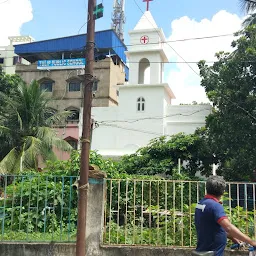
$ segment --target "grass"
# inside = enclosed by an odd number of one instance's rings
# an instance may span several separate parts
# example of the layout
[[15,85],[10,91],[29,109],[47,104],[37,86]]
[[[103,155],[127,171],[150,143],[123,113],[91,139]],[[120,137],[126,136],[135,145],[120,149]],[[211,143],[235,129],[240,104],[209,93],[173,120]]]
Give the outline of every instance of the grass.
[[62,242],[60,243],[67,242],[75,242],[76,240],[76,233],[57,232],[51,233],[42,233],[38,232],[28,233],[21,231],[8,231],[1,234],[0,235],[0,241],[17,242]]

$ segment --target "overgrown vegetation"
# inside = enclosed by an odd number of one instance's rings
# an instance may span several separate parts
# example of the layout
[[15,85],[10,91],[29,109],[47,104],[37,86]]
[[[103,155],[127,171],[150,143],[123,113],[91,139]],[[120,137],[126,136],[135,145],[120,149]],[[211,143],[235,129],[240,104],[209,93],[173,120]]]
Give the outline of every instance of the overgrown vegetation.
[[[99,165],[100,169],[105,170],[109,178],[114,178],[107,181],[106,208],[105,212],[106,224],[104,235],[104,242],[114,244],[120,243],[133,244],[142,244],[188,246],[193,246],[196,241],[195,229],[193,222],[194,205],[198,198],[204,197],[205,189],[205,182],[183,182],[190,177],[182,176],[174,172],[173,177],[174,181],[167,180],[159,176],[143,176],[127,174],[123,171],[119,172],[119,164],[103,158],[95,152],[91,152],[90,160],[91,164]],[[77,192],[73,187],[79,173],[79,153],[74,150],[69,161],[48,162],[47,166],[43,172],[27,171],[21,176],[2,176],[0,183],[1,189],[0,212],[0,225],[2,233],[1,240],[52,241],[75,241],[76,233],[77,209]],[[226,212],[231,214],[231,221],[251,235],[254,231],[253,221],[253,211],[245,211],[242,207],[229,209],[227,202]],[[112,194],[110,206],[110,193]]]
[[[78,151],[73,151],[70,160],[66,161],[62,161],[48,162],[46,167],[43,172],[38,172],[34,170],[23,172],[21,176],[6,175],[1,177],[0,186],[1,197],[0,204],[0,222],[2,229],[2,240],[38,240],[43,241],[48,240],[61,241],[74,240],[76,231],[77,211],[77,192],[73,186],[79,174],[80,162],[80,155]],[[120,163],[116,163],[110,160],[105,160],[96,152],[92,151],[90,157],[90,163],[98,166],[107,173],[108,178],[119,179],[123,179],[125,182],[130,180],[131,182],[135,179],[140,179],[145,180],[143,187],[138,182],[135,193],[134,187],[130,186],[127,200],[131,201],[135,199],[137,200],[136,204],[141,205],[143,202],[139,196],[143,188],[145,193],[144,200],[149,199],[149,182],[150,179],[152,182],[150,189],[155,195],[158,191],[161,195],[160,200],[164,200],[164,193],[165,189],[161,182],[157,185],[153,180],[158,180],[162,182],[163,178],[155,176],[147,176],[131,175],[124,172],[126,171],[119,171]],[[113,195],[112,206],[116,208],[117,204],[124,210],[126,200],[119,201],[117,196],[119,192],[122,198],[125,198],[126,189],[123,185],[120,193],[115,186],[112,191]],[[175,188],[178,197],[180,194],[180,185]],[[157,203],[155,197],[152,197],[152,205]],[[180,179],[185,177],[175,174],[176,178]]]
[[[125,225],[118,225],[115,221],[109,222],[104,234],[104,243],[109,244],[126,244],[130,245],[137,244],[148,245],[150,244],[164,246],[196,246],[196,232],[194,222],[194,212],[195,204],[189,206],[184,204],[183,209],[183,213],[179,215],[172,209],[168,210],[166,214],[159,214],[159,208],[151,206],[152,213],[151,218],[151,228],[149,225],[149,219],[148,215],[143,218],[136,218],[135,221],[130,221]],[[243,232],[247,234],[251,237],[254,237],[254,215],[253,211],[245,211],[242,207],[230,208],[226,206],[225,207],[226,212],[230,214],[229,218],[233,224],[234,224]]]
[[6,233],[11,235],[7,240],[14,238],[16,234],[16,240],[24,238],[27,239],[41,238],[41,240],[47,239],[57,239],[57,241],[61,241],[64,237],[69,240],[76,234],[77,208],[77,193],[73,190],[72,185],[75,181],[77,177],[67,177],[55,176],[50,173],[42,173],[35,176],[31,174],[27,176],[5,176],[1,183],[6,184],[10,183],[3,192],[5,199],[0,201],[1,214],[6,218],[0,219],[1,225],[5,229],[4,238],[6,237],[5,231]]
[[203,174],[210,174],[212,169],[212,164],[214,160],[210,149],[205,138],[205,131],[203,128],[198,130],[193,134],[187,135],[181,133],[171,136],[157,138],[153,140],[146,146],[141,148],[134,154],[123,157],[120,163],[120,169],[130,174],[151,175],[164,175],[165,177],[174,178],[178,168],[178,158],[182,161],[186,161],[186,165],[181,166],[181,172],[185,177],[186,179],[195,178],[195,174],[198,170]]

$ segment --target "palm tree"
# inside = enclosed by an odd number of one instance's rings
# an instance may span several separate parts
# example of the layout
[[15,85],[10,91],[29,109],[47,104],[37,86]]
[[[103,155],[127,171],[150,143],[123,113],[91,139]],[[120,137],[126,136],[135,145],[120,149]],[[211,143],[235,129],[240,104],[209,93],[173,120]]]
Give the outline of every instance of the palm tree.
[[256,23],[256,13],[251,13],[256,10],[256,0],[240,0],[242,8],[249,16],[245,19],[243,23],[243,27],[247,27],[251,25],[255,25]]
[[256,0],[240,0],[241,5],[243,9],[244,10],[248,13],[255,10],[256,8]]
[[12,173],[25,170],[26,169],[37,168],[39,159],[43,161],[57,159],[52,148],[56,148],[63,151],[71,151],[72,147],[65,141],[57,137],[53,126],[60,124],[68,114],[67,112],[63,113],[55,113],[49,106],[50,99],[45,92],[41,92],[39,84],[34,80],[28,87],[23,81],[17,87],[17,91],[10,96],[0,92],[0,101],[4,102],[5,110],[0,112],[0,141],[5,141],[5,147],[7,147],[7,153],[0,162],[0,173]]
[[251,14],[244,20],[242,24],[244,26],[242,27],[247,27],[252,25],[256,25],[256,13],[253,13]]

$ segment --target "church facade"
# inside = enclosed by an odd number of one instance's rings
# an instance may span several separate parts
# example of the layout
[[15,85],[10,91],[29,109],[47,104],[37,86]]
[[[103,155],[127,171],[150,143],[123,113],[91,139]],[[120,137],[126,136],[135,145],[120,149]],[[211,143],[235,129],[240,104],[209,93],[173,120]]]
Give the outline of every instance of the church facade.
[[[162,29],[158,28],[150,12],[146,11],[134,29],[129,32],[130,40],[131,45],[126,53],[130,64],[129,82],[118,86],[119,96],[119,106],[92,108],[92,117],[95,123],[92,138],[92,150],[96,150],[105,157],[110,157],[117,158],[123,155],[133,153],[139,148],[147,145],[151,139],[162,136],[169,136],[181,132],[188,133],[193,133],[195,129],[205,125],[205,117],[211,112],[211,105],[172,105],[172,100],[176,98],[169,84],[163,82],[164,64],[168,60],[164,44],[166,40]],[[82,125],[81,119],[79,129],[81,137]]]

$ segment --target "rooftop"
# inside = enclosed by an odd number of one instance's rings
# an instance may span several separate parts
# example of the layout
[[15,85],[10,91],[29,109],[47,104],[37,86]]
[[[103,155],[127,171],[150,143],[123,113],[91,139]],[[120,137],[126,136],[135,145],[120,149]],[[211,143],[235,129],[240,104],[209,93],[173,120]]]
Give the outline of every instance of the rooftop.
[[[80,34],[82,35],[77,35],[40,41],[38,41],[16,45],[15,46],[15,53],[30,62],[33,63],[39,60],[52,60],[66,58],[64,59],[79,58],[84,58],[84,51],[87,39],[87,34]],[[99,54],[111,55],[115,55],[126,65],[126,57],[125,52],[127,49],[126,45],[122,42],[114,30],[110,29],[111,30],[107,30],[95,32],[95,48],[98,50]],[[126,79],[128,79],[128,70],[127,65],[126,68]]]
[[[84,56],[84,50],[87,38],[87,34],[80,34],[82,35],[77,35],[60,38],[51,39],[42,41],[37,41],[23,44],[15,45],[15,53],[20,56],[32,63],[39,60],[56,59],[62,58],[62,53],[69,58],[72,56],[72,58],[79,56],[79,57]],[[118,55],[123,62],[126,63],[126,57],[124,53],[127,49],[124,43],[122,42],[114,31],[115,30],[110,29],[110,30],[99,31],[95,33],[95,47],[98,48],[100,52],[105,52],[108,54],[114,54]]]

